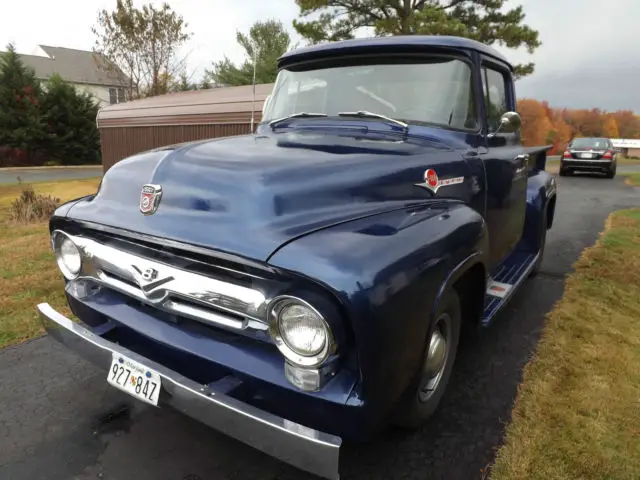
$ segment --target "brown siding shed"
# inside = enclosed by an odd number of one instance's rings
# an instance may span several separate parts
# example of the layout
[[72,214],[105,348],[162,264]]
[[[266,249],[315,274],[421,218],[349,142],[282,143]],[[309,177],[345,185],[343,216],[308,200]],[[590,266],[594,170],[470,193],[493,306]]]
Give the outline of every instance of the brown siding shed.
[[[246,134],[250,133],[251,118],[253,101],[253,86],[227,87],[174,93],[141,99],[105,107],[100,110],[97,117],[97,124],[100,134],[103,165],[105,172],[115,163],[128,156],[150,149],[178,143],[209,138]],[[256,123],[260,121],[263,103],[272,90],[273,84],[260,84],[255,87],[255,104],[254,119]]]

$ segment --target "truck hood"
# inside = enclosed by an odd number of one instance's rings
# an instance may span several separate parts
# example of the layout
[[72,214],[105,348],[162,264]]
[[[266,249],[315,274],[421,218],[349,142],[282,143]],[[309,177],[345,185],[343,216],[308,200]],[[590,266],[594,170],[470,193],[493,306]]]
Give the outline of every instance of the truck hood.
[[[101,224],[214,249],[265,262],[282,245],[307,233],[346,221],[412,204],[430,201],[434,194],[414,185],[422,182],[425,169],[440,166],[439,174],[445,173],[462,160],[461,154],[436,141],[416,138],[400,140],[396,137],[366,135],[286,132],[278,134],[246,136],[212,140],[142,153],[119,162],[106,173],[97,194],[90,200],[78,202],[68,213],[69,218]],[[163,193],[157,211],[149,216],[140,212],[141,188],[146,184],[160,185]]]

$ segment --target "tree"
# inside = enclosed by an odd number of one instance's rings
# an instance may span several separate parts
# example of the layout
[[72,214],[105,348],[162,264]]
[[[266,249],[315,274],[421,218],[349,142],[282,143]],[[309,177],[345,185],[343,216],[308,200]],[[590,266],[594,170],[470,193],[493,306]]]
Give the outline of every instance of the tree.
[[89,94],[79,92],[71,85],[63,81],[60,76],[55,75],[47,82],[46,91],[42,103],[42,110],[50,137],[45,146],[50,159],[66,165],[75,164],[91,164],[100,163],[100,142],[98,130],[96,124],[96,118],[99,108],[94,98]]
[[[310,21],[294,20],[293,24],[298,33],[312,43],[353,38],[357,30],[363,28],[371,28],[376,36],[418,34],[453,35],[471,38],[489,45],[498,44],[511,48],[526,47],[529,53],[533,53],[535,49],[541,45],[538,32],[522,23],[525,17],[521,5],[503,12],[504,0],[295,0],[300,10],[300,18],[317,17]],[[516,78],[533,73],[534,63],[516,66]]]
[[247,35],[238,31],[236,35],[237,42],[245,50],[246,58],[242,65],[236,66],[226,57],[222,60],[214,63],[212,70],[206,70],[207,79],[218,85],[249,85],[253,83],[254,64],[254,48],[258,46],[255,52],[256,62],[256,83],[269,83],[274,82],[277,74],[277,59],[289,49],[290,43],[290,36],[280,21],[272,20],[254,22]]
[[179,49],[192,35],[186,31],[187,26],[182,17],[178,14],[165,2],[157,9],[151,2],[140,9],[133,6],[133,0],[117,0],[116,9],[110,12],[104,9],[99,12],[96,25],[91,29],[96,36],[95,51],[105,56],[130,79],[129,98],[162,94],[168,90],[168,83],[163,80],[163,75],[171,77],[184,66],[184,59],[177,59]]
[[609,114],[604,122],[603,129],[603,136],[607,138],[619,138],[619,132],[618,127],[616,121],[614,117]]
[[555,133],[551,122],[546,113],[545,106],[541,102],[531,99],[523,99],[518,101],[517,108],[522,120],[521,137],[522,143],[527,146],[543,145],[554,142]]
[[625,110],[615,112],[611,115],[615,118],[619,131],[619,138],[626,138],[631,139],[636,138],[640,138],[640,116],[635,115],[633,111]]
[[39,146],[47,139],[47,135],[41,109],[42,93],[40,83],[35,77],[35,73],[23,64],[13,45],[9,44],[5,53],[0,56],[0,146],[17,149],[16,155],[25,157],[24,160],[37,151]]
[[564,120],[561,114],[554,112],[554,119],[552,120],[553,126],[555,133],[553,140],[553,144],[554,146],[552,150],[553,153],[561,153],[566,147],[568,143],[571,139],[571,130]]

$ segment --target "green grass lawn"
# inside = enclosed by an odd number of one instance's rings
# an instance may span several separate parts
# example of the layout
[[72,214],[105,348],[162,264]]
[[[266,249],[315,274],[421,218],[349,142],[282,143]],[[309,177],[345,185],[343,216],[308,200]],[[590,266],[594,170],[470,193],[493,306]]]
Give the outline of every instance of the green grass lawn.
[[534,358],[526,367],[510,423],[507,428],[505,443],[498,452],[490,477],[495,480],[640,479],[640,208],[615,213],[608,219],[605,231],[595,246],[586,250],[575,266],[575,271],[567,280],[563,297],[548,316],[545,328]]
[[[0,190],[0,347],[19,342],[31,338],[43,332],[36,312],[36,305],[43,301],[49,302],[65,314],[69,314],[63,294],[63,281],[56,265],[50,246],[47,222],[25,225],[16,224],[10,221],[9,216],[11,202],[20,194],[21,185],[1,185]],[[54,182],[38,183],[32,184],[36,193],[49,194],[65,201],[95,192],[100,178]]]

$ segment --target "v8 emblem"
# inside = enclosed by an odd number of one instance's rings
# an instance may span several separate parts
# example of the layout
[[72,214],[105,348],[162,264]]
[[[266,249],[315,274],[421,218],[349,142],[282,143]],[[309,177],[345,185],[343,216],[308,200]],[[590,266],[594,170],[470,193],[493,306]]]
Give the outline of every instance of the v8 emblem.
[[151,281],[157,278],[158,273],[156,269],[151,268],[147,268],[142,274],[142,278],[146,281]]

